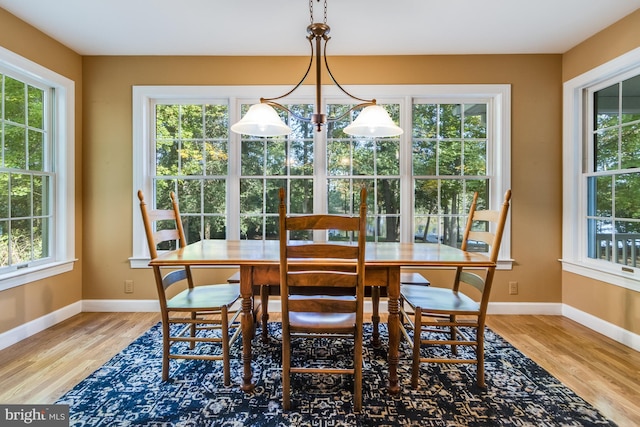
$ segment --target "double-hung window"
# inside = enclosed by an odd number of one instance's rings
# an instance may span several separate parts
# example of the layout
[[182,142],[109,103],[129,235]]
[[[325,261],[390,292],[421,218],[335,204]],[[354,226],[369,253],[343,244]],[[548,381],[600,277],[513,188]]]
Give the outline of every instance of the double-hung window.
[[74,116],[74,91],[73,82],[23,58],[0,48],[0,290],[19,285],[70,270],[74,259],[73,130]]
[[[352,93],[375,93],[379,103],[406,132],[401,136],[386,138],[362,138],[347,135],[341,130],[358,116],[358,111],[350,111],[353,102],[330,87],[323,88],[326,98],[321,101],[329,117],[338,117],[319,132],[310,123],[297,119],[291,112],[308,117],[315,109],[312,88],[300,88],[298,96],[283,101],[290,112],[282,111],[280,116],[293,130],[289,136],[266,138],[234,134],[228,130],[255,101],[256,94],[278,91],[272,87],[134,87],[134,192],[142,188],[149,195],[146,201],[160,208],[169,208],[168,191],[177,192],[189,243],[204,239],[278,239],[278,189],[285,188],[287,209],[291,215],[313,213],[352,214],[357,210],[359,189],[366,186],[368,197],[367,239],[378,242],[439,242],[457,246],[473,192],[479,191],[481,206],[500,206],[504,192],[510,186],[509,107],[509,87],[505,85],[457,86],[366,86],[354,88]],[[142,266],[147,264],[139,211],[134,199],[134,251],[131,265]],[[323,235],[297,237],[338,240],[351,238],[329,232]],[[506,236],[501,259],[509,263],[510,245]]]
[[564,149],[565,171],[563,241],[563,265],[566,270],[633,289],[640,289],[640,157],[640,52],[634,51],[565,83],[565,128]]

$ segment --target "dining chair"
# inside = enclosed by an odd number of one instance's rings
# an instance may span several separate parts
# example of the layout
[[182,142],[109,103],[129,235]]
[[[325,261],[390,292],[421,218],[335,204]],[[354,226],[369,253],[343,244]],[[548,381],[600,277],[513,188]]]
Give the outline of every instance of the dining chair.
[[[230,385],[230,347],[239,336],[241,329],[238,317],[241,312],[237,303],[240,296],[240,284],[218,284],[194,286],[194,281],[191,269],[187,266],[164,273],[159,266],[153,266],[154,275],[159,299],[162,323],[163,350],[162,381],[168,381],[170,359],[188,359],[223,360],[224,385]],[[142,191],[137,191],[151,259],[158,258],[158,247],[165,249],[187,246],[177,201],[174,192],[170,193],[172,209],[148,209]],[[212,330],[220,330],[219,334],[206,333]]]
[[[349,216],[320,214],[293,216],[286,213],[285,190],[280,188],[279,219],[281,309],[282,317],[282,363],[283,409],[290,410],[290,385],[292,374],[353,375],[354,386],[353,401],[354,413],[362,410],[362,369],[364,277],[366,230],[366,191],[363,187],[360,192],[359,216]],[[322,338],[353,339],[353,366],[342,367],[295,363],[292,367],[291,348],[296,339],[317,339]],[[313,234],[317,230],[338,235],[346,240],[357,238],[357,244],[334,241],[313,242]]]
[[[414,389],[418,387],[419,371],[420,363],[467,363],[476,364],[476,383],[480,388],[485,388],[484,361],[484,334],[486,314],[495,270],[495,266],[485,268],[466,269],[462,267],[456,268],[455,277],[451,286],[447,287],[406,285],[401,285],[401,330],[412,348],[412,371],[411,384]],[[499,210],[476,210],[478,194],[474,194],[461,244],[461,250],[468,250],[470,241],[473,245],[489,249],[489,259],[495,263],[497,260],[511,199],[511,190],[507,190],[504,196],[504,200]],[[475,357],[466,357],[458,354],[457,346],[467,346],[473,349]],[[461,290],[461,284],[468,285],[469,290],[475,291],[478,300],[473,299]],[[448,346],[450,350],[444,353],[433,354],[432,346]],[[413,337],[408,333],[413,329]]]

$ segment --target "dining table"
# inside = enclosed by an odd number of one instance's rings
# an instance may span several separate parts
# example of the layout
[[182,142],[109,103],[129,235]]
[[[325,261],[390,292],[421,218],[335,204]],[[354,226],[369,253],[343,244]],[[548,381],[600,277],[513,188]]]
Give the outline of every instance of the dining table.
[[[220,240],[210,239],[199,241],[178,249],[165,252],[150,261],[149,265],[164,267],[195,266],[231,266],[239,268],[240,278],[243,376],[241,389],[250,393],[254,387],[252,380],[252,340],[254,335],[253,300],[255,286],[267,285],[279,287],[279,240]],[[397,371],[399,361],[400,327],[399,303],[400,291],[400,268],[405,267],[414,268],[495,267],[494,263],[484,253],[464,251],[441,243],[420,243],[368,242],[365,249],[365,286],[372,288],[374,298],[378,298],[380,289],[386,289],[387,302],[388,350],[388,393],[393,394],[399,393],[400,389]],[[379,323],[378,304],[375,300],[372,319],[374,323],[373,345],[379,345],[378,321]]]

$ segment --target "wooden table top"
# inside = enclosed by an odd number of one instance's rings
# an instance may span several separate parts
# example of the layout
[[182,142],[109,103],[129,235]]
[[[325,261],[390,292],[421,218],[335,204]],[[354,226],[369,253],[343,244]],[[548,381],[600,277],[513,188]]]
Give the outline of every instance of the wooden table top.
[[[274,265],[279,264],[279,240],[202,240],[177,250],[166,252],[150,262],[150,265],[166,266],[185,265]],[[480,267],[491,267],[495,265],[485,254],[474,252],[468,252],[442,244],[426,243],[396,243],[381,242],[366,244],[366,265],[386,267],[394,266],[437,267],[473,266]]]

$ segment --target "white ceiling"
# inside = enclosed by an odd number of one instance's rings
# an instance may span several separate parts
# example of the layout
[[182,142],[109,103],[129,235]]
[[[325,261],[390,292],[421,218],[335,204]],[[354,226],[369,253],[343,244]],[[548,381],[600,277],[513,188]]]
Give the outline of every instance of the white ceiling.
[[[1,7],[83,55],[307,55],[310,51],[305,29],[310,22],[308,0],[0,0]],[[640,7],[639,0],[328,0],[327,23],[331,28],[332,41],[328,45],[328,55],[562,53]],[[316,22],[323,22],[323,1],[313,0]]]

